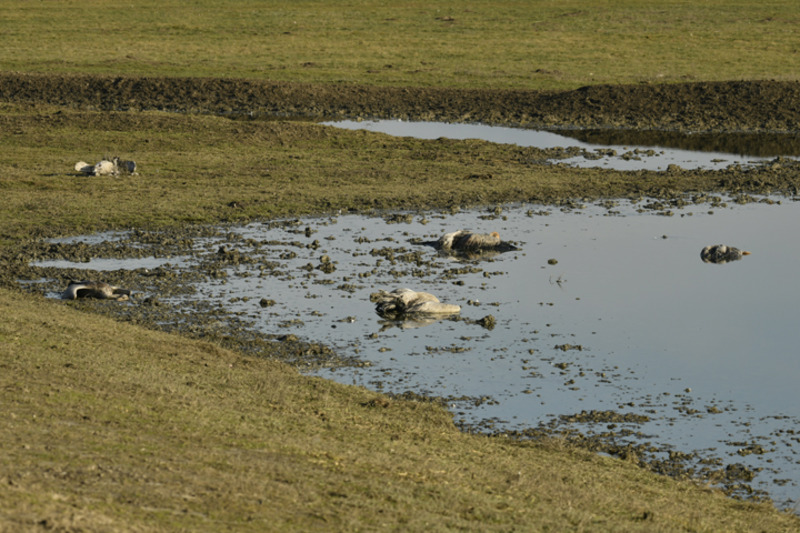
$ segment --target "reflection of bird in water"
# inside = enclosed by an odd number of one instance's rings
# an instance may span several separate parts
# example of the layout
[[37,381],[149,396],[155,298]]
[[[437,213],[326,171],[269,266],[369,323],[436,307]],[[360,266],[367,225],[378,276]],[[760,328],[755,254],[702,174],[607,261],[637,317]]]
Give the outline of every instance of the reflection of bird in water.
[[732,261],[740,260],[745,255],[750,255],[750,251],[743,251],[737,248],[719,244],[704,247],[701,252],[701,258],[703,262],[710,263],[723,264]]
[[429,293],[414,291],[410,289],[404,288],[390,292],[380,291],[371,295],[370,300],[376,303],[376,312],[386,318],[397,318],[410,315],[417,315],[433,314],[440,315],[455,314],[460,312],[460,306],[440,302],[437,297]]
[[448,318],[454,315],[440,314],[414,314],[416,315],[407,316],[400,318],[387,318],[378,322],[382,325],[380,331],[382,332],[395,327],[404,330],[420,328],[425,327]]
[[435,242],[435,246],[441,250],[445,251],[468,252],[494,251],[499,252],[517,250],[518,248],[512,244],[501,240],[499,233],[495,232],[488,234],[473,233],[467,230],[461,230],[454,232],[445,234]]
[[103,282],[81,281],[70,281],[68,287],[62,294],[62,299],[76,299],[85,298],[110,299],[120,301],[128,300],[132,291],[107,284]]

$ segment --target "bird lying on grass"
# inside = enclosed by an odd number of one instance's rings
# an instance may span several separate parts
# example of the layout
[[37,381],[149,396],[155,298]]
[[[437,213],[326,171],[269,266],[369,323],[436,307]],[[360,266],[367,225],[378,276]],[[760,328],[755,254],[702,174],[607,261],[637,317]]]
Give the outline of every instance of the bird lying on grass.
[[134,161],[122,160],[118,157],[114,157],[110,159],[106,158],[93,165],[82,161],[75,164],[75,170],[81,173],[92,176],[117,175],[121,172],[126,172],[130,174],[136,174],[136,164]]

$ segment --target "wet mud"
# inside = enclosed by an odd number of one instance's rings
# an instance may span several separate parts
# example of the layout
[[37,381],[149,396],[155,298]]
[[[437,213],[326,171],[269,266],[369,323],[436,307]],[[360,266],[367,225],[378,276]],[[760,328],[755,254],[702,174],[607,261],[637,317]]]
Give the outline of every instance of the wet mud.
[[476,122],[534,127],[588,128],[693,132],[797,132],[800,125],[800,83],[778,81],[695,82],[691,83],[617,86],[590,86],[565,92],[361,86],[341,84],[321,85],[234,79],[119,77],[91,75],[52,75],[7,73],[0,73],[0,101],[42,103],[98,110],[158,110],[251,117],[302,117],[321,119],[368,117],[442,121]]
[[720,132],[708,133],[653,130],[642,131],[638,130],[598,129],[561,129],[558,134],[583,142],[601,145],[634,145],[659,146],[682,150],[714,152],[759,157],[783,157],[800,155],[800,132],[769,133],[765,132]]
[[[31,243],[19,253],[29,262],[48,260],[62,260],[81,264],[99,258],[123,259],[153,257],[166,259],[166,263],[156,268],[116,269],[109,272],[78,268],[28,267],[23,275],[27,280],[47,279],[46,283],[28,285],[28,289],[55,298],[74,279],[88,278],[124,287],[131,291],[129,305],[105,300],[82,299],[68,303],[76,308],[110,316],[120,320],[159,330],[181,334],[193,338],[207,340],[252,356],[265,354],[304,369],[343,365],[360,366],[362,362],[352,357],[342,357],[325,344],[301,340],[293,335],[259,333],[253,328],[251,321],[232,313],[214,301],[182,300],[182,296],[193,293],[195,284],[201,280],[224,279],[228,276],[226,269],[232,265],[251,264],[254,259],[233,249],[221,248],[191,268],[175,268],[181,258],[192,256],[196,240],[226,234],[224,228],[188,227],[156,232],[135,230],[113,240],[97,242]],[[263,263],[259,266],[266,275],[280,275],[276,264]],[[310,245],[293,242],[285,244],[289,254],[294,247]]]

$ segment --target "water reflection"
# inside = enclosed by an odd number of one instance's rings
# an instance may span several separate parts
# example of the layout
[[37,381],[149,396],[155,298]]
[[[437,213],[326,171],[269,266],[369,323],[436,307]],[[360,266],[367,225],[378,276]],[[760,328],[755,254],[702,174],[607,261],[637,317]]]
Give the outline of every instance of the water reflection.
[[747,157],[770,158],[782,156],[800,156],[800,134],[758,133],[684,133],[664,131],[630,130],[558,130],[561,135],[592,145],[613,146],[630,146],[668,148],[697,152],[715,152],[719,154],[733,154]]
[[[439,322],[448,319],[448,316],[443,316],[429,315],[427,316],[418,315],[414,316],[404,316],[389,318],[382,316],[383,320],[379,323],[382,325],[380,332],[396,327],[402,330],[409,329],[413,329],[425,327]],[[377,315],[381,316],[380,311]]]
[[622,170],[664,170],[671,164],[690,170],[698,169],[721,170],[732,164],[749,165],[760,163],[779,156],[800,156],[800,134],[683,134],[676,132],[607,130],[564,130],[551,131],[471,124],[420,122],[393,120],[323,122],[324,125],[347,129],[360,129],[393,135],[429,139],[445,138],[458,139],[479,139],[497,143],[544,149],[574,147],[584,150],[584,155],[558,160],[577,167],[595,167]]
[[[800,480],[797,387],[800,371],[796,361],[800,330],[796,325],[800,288],[795,282],[800,253],[796,232],[800,219],[800,204],[779,205],[749,204],[731,208],[697,205],[660,217],[628,204],[563,211],[533,206],[406,217],[406,222],[357,216],[302,220],[292,225],[252,224],[194,242],[195,261],[217,260],[221,249],[241,259],[226,266],[226,276],[198,279],[195,292],[175,301],[216,301],[237,317],[248,317],[255,329],[326,342],[340,352],[360,357],[369,366],[318,371],[319,375],[388,392],[412,391],[450,398],[458,421],[497,420],[497,428],[523,428],[582,411],[609,410],[642,417],[642,438],[684,451],[693,450],[762,470],[755,482],[780,502],[796,499]],[[461,305],[459,316],[430,320],[387,321],[376,314],[370,294],[399,287],[434,293],[441,301]],[[521,249],[478,260],[441,254],[425,244],[464,226],[486,233],[498,232]],[[718,267],[698,261],[698,251],[715,242],[732,243],[754,253],[745,260]],[[456,398],[490,398],[477,405]],[[761,445],[764,453],[749,453]]]
[[62,269],[76,268],[89,270],[102,271],[127,270],[134,270],[139,268],[150,269],[169,266],[181,267],[186,264],[186,258],[167,258],[150,256],[141,258],[110,258],[94,257],[81,262],[62,259],[45,260],[36,262],[32,264],[33,266],[44,267],[50,267]]

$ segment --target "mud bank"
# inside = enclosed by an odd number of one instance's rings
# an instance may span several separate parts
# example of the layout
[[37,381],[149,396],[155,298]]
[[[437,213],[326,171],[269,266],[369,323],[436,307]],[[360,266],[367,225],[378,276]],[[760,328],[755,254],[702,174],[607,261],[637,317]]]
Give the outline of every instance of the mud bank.
[[265,116],[323,118],[350,117],[405,118],[517,125],[529,127],[598,128],[708,132],[735,131],[760,132],[794,132],[800,130],[800,83],[777,81],[744,81],[614,86],[589,86],[565,92],[506,90],[470,90],[411,87],[377,87],[356,85],[288,83],[237,79],[118,77],[90,75],[47,75],[0,72],[0,101],[42,103],[103,110],[163,110],[184,112]]

